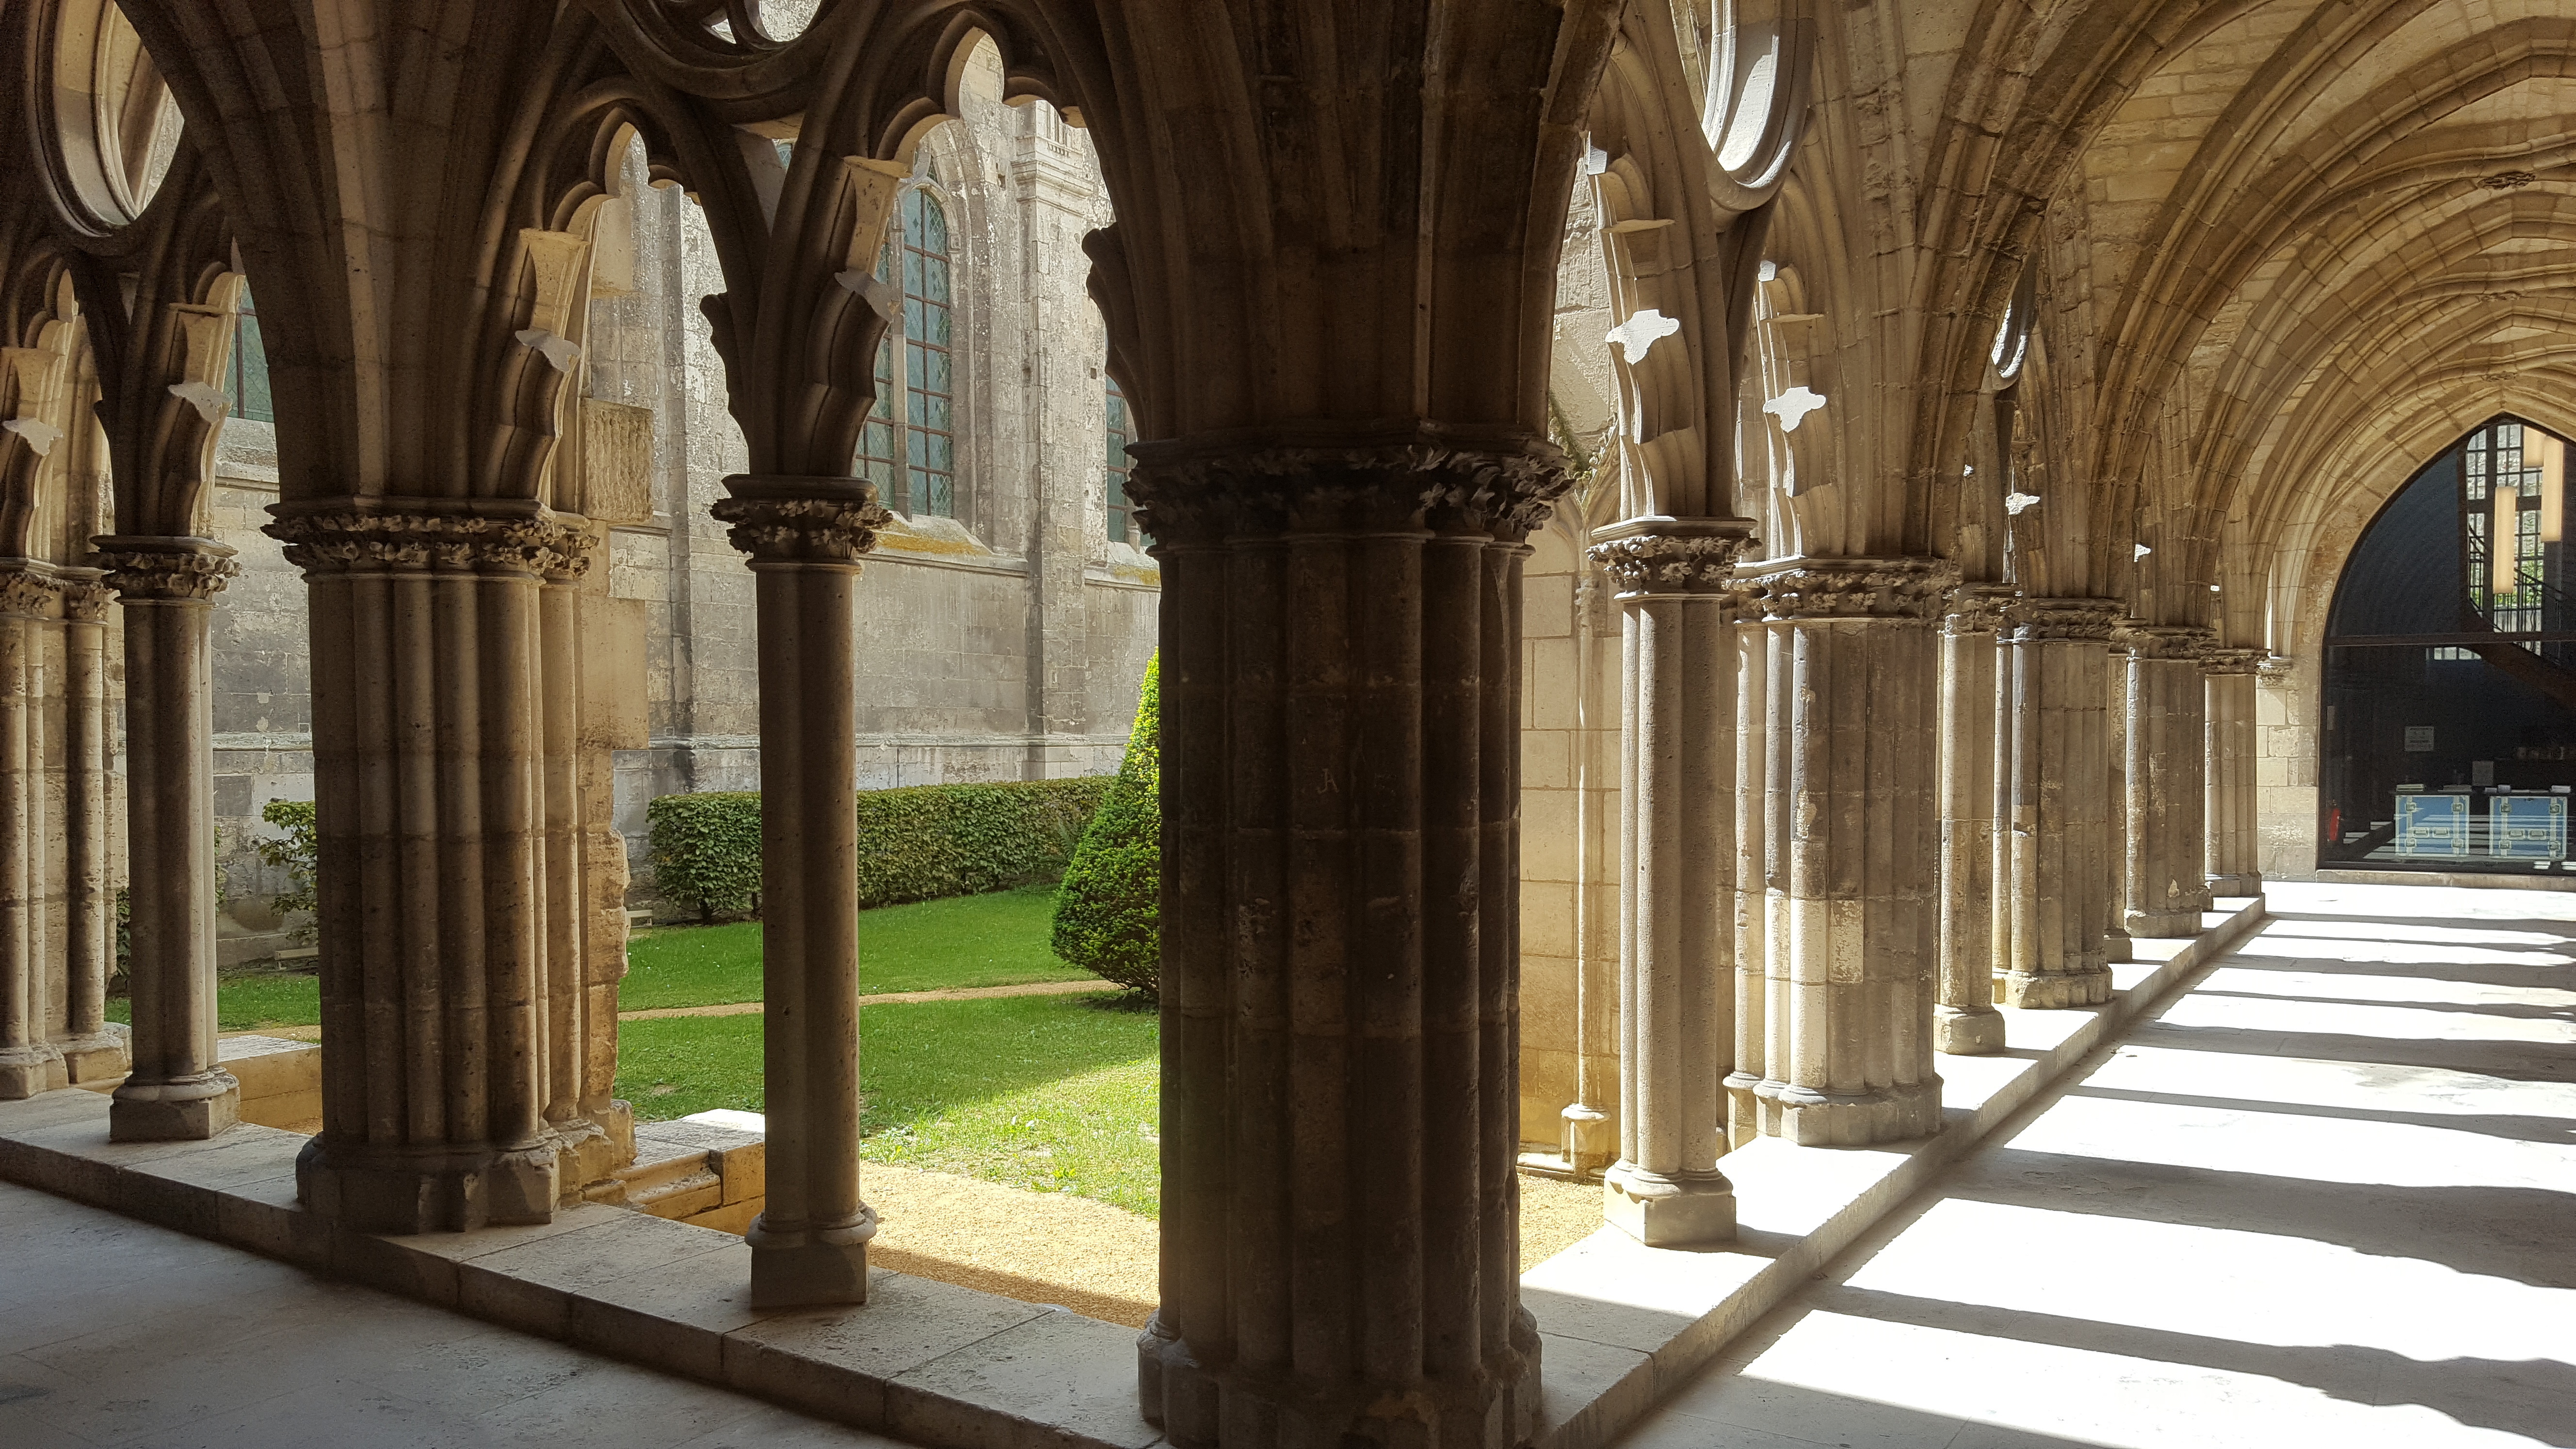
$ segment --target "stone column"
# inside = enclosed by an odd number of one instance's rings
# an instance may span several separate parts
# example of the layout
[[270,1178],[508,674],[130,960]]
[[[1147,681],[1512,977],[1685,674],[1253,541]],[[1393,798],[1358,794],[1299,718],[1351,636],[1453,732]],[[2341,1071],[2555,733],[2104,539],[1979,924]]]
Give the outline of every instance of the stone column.
[[1726,1149],[1724,1085],[1734,1044],[1735,803],[1735,649],[1733,565],[1750,544],[1751,520],[1639,518],[1596,532],[1593,556],[1617,583],[1623,630],[1620,981],[1621,1158],[1605,1175],[1605,1218],[1651,1246],[1678,1246],[1729,1241],[1736,1231],[1733,1188],[1716,1163]]
[[1939,994],[1934,1016],[1934,1045],[1941,1053],[1971,1055],[1998,1052],[2005,1046],[2004,1021],[1994,1005],[1995,908],[1997,631],[2002,600],[1996,586],[1976,585],[1961,588],[1952,598],[1942,634],[1940,782]]
[[1160,1306],[1138,1350],[1144,1412],[1180,1445],[1429,1445],[1509,1449],[1536,1430],[1540,1341],[1519,1300],[1516,1160],[1518,773],[1521,542],[1565,484],[1555,450],[1525,434],[1424,428],[1369,434],[1144,443],[1133,484],[1164,567],[1163,1222]]
[[2141,625],[2122,631],[2127,650],[2126,809],[2124,889],[2126,934],[2138,938],[2196,936],[2212,897],[2205,878],[2205,723],[2200,657],[2210,640],[2206,629]]
[[56,585],[43,565],[30,560],[0,560],[0,1099],[25,1098],[68,1084],[65,1062],[48,1029],[50,1011],[41,936],[35,928],[36,904],[43,875],[44,843],[40,836],[42,772],[35,745],[41,653],[40,634],[56,607]]
[[236,1121],[239,1084],[217,1061],[211,646],[212,597],[238,569],[228,547],[204,539],[106,536],[95,540],[107,582],[122,603],[127,687],[129,910],[132,1074],[115,1090],[109,1124],[114,1141],[210,1138]]
[[1807,559],[1761,574],[1759,588],[1770,636],[1768,695],[1775,889],[1770,930],[1769,1060],[1760,1086],[1765,1128],[1802,1145],[1859,1145],[1920,1137],[1940,1129],[1940,1081],[1932,1066],[1935,991],[1936,785],[1939,651],[1929,620],[1956,579],[1955,566],[1939,560]]
[[2247,896],[2261,893],[2262,883],[2257,852],[2255,776],[2255,711],[2256,673],[2267,652],[2256,648],[2212,648],[2204,653],[2206,728],[2206,878],[2214,896]]
[[103,617],[114,596],[95,569],[59,569],[65,642],[66,902],[69,917],[65,1035],[57,1041],[72,1082],[100,1081],[127,1074],[131,1067],[127,1034],[111,1029],[105,1018],[106,985],[113,968],[113,897],[108,846],[111,781]]
[[1769,628],[1758,617],[1744,618],[1748,602],[1739,583],[1736,670],[1737,694],[1735,783],[1736,891],[1733,1069],[1726,1079],[1729,1144],[1741,1147],[1763,1133],[1763,1102],[1757,1089],[1765,1079],[1768,1056],[1768,911],[1772,880],[1768,850],[1770,785],[1767,750]]
[[2003,979],[2003,1003],[2028,1009],[2092,1005],[2108,1000],[2112,987],[2105,946],[2105,920],[2112,898],[2106,864],[2108,829],[2106,642],[2123,609],[2117,601],[2091,598],[2019,598],[2009,604],[2004,664],[2012,708],[2008,891],[2014,907]]
[[318,836],[324,1128],[298,1159],[299,1191],[308,1209],[358,1230],[405,1233],[548,1221],[562,1196],[564,1141],[548,1121],[547,914],[539,580],[587,565],[588,534],[529,503],[473,514],[456,500],[370,498],[278,506],[270,531],[309,580]]
[[862,559],[889,518],[872,486],[854,479],[737,475],[724,480],[730,495],[712,510],[755,574],[760,694],[767,1185],[766,1207],[744,1236],[753,1248],[751,1301],[757,1307],[866,1301],[868,1244],[877,1216],[859,1195],[859,1089],[856,584]]

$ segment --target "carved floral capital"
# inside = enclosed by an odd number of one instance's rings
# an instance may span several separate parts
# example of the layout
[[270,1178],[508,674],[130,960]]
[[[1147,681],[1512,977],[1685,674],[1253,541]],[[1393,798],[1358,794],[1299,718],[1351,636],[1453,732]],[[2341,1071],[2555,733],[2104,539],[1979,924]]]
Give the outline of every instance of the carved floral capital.
[[2007,609],[2013,600],[2009,587],[1990,583],[1970,583],[1957,587],[1944,603],[1943,632],[1952,636],[1997,632],[2004,628]]
[[91,556],[92,565],[102,571],[101,581],[120,598],[131,601],[201,602],[213,598],[240,569],[231,548],[205,539],[104,536],[93,540],[99,551]]
[[1921,620],[1934,617],[1958,582],[1958,565],[1936,557],[1884,560],[1808,559],[1746,581],[1750,603],[1765,619],[1785,621],[1851,619]]
[[1558,449],[1525,432],[1422,425],[1397,429],[1304,428],[1148,442],[1130,448],[1137,463],[1127,486],[1145,528],[1165,545],[1208,545],[1239,537],[1273,537],[1294,533],[1430,532],[1485,535],[1515,545],[1545,522],[1572,478]]
[[2119,600],[2096,598],[2022,598],[2012,599],[2006,607],[2004,623],[2015,642],[2109,642],[2127,609]]
[[285,558],[311,576],[399,572],[482,573],[524,573],[564,579],[579,577],[589,566],[592,544],[589,532],[575,524],[544,514],[490,516],[461,514],[363,511],[353,509],[291,514],[262,530],[286,545]]
[[1634,520],[1596,532],[1588,553],[1622,597],[1659,594],[1732,595],[1741,588],[1734,575],[1737,562],[1758,542],[1750,534],[1750,519],[1683,520],[1652,518]]
[[2113,642],[2124,647],[2133,660],[2198,661],[2214,643],[2214,632],[2205,627],[2136,624],[2123,627],[2116,631]]
[[45,618],[53,616],[61,587],[40,562],[11,560],[16,566],[0,571],[0,616],[20,618]]
[[753,564],[855,564],[875,547],[879,531],[894,519],[878,502],[874,486],[848,479],[803,479],[738,476],[724,480],[734,496],[715,502],[711,511],[716,520],[729,525],[728,538],[734,547],[750,555]]

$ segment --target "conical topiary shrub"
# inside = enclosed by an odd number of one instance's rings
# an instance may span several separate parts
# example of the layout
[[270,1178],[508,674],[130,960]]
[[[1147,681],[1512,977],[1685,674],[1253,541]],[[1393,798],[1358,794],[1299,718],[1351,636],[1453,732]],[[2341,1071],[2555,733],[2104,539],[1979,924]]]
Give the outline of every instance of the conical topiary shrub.
[[1158,659],[1149,663],[1133,728],[1118,775],[1080,839],[1062,879],[1054,923],[1052,948],[1061,959],[1134,991],[1158,995],[1160,959],[1159,914],[1160,858]]

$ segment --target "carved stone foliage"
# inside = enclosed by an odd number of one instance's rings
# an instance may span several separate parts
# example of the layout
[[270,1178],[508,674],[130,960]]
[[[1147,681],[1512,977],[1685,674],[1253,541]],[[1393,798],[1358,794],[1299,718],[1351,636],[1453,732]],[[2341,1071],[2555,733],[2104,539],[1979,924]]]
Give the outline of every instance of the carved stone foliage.
[[1751,603],[1767,619],[1874,619],[1919,620],[1934,616],[1958,581],[1957,564],[1940,559],[1850,560],[1811,560],[1750,580]]
[[1951,635],[1997,632],[2005,628],[2009,607],[2014,602],[2008,588],[1990,584],[1967,584],[1957,588],[1946,602],[1943,618],[1943,633]]
[[2211,646],[2214,636],[2208,628],[2185,626],[2133,625],[2117,630],[2113,641],[2125,647],[2132,659],[2189,661],[2201,659]]
[[181,546],[165,548],[137,547],[134,540],[110,538],[94,559],[104,572],[104,584],[126,599],[183,601],[212,599],[240,569],[228,547],[201,540],[173,541]]
[[49,574],[21,569],[0,572],[0,615],[25,618],[46,618],[54,613],[60,586]]
[[526,573],[554,579],[578,578],[589,567],[593,540],[584,528],[547,515],[490,515],[333,511],[287,515],[262,530],[286,545],[286,558],[309,576],[373,572]]
[[1598,533],[1588,555],[1609,577],[1620,596],[1655,594],[1731,594],[1738,591],[1735,564],[1759,542],[1750,534],[1750,519],[1682,522],[1675,520],[1640,520]]
[[712,516],[729,525],[728,538],[734,547],[750,555],[753,564],[855,564],[876,546],[878,532],[892,521],[892,515],[878,504],[875,486],[846,479],[780,479],[737,477],[726,480],[735,495],[713,504]]
[[2214,675],[2249,675],[2261,672],[2268,659],[2268,651],[2260,648],[2228,647],[2213,646],[2205,649],[2198,656],[2204,673]]
[[1231,538],[1307,532],[1426,531],[1444,534],[1481,534],[1515,545],[1543,523],[1573,479],[1556,447],[1526,433],[1452,430],[1429,426],[1404,434],[1327,446],[1269,437],[1137,444],[1130,451],[1139,460],[1128,486],[1143,523],[1163,547],[1209,546]]
[[2005,624],[2014,640],[2020,642],[2074,641],[2110,642],[2126,607],[2117,600],[2094,598],[2017,598],[2010,601],[2005,612]]

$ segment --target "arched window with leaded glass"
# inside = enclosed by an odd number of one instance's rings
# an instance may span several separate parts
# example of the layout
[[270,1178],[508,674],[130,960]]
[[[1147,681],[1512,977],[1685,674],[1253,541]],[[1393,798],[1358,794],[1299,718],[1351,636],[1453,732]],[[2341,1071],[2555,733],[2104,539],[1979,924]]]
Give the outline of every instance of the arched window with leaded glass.
[[1105,462],[1106,532],[1111,541],[1126,542],[1140,548],[1147,542],[1136,526],[1127,487],[1131,469],[1126,447],[1135,439],[1127,402],[1118,383],[1112,377],[1105,382],[1107,444]]
[[240,288],[235,343],[226,373],[228,415],[233,418],[266,423],[275,421],[268,368],[255,304],[249,287]]
[[957,509],[955,454],[956,373],[952,332],[952,279],[949,228],[945,209],[924,187],[906,187],[900,202],[901,236],[889,238],[877,268],[880,279],[892,283],[900,271],[902,310],[880,346],[875,372],[877,400],[864,427],[857,462],[858,475],[877,484],[882,502],[905,515],[955,516]]
[[2571,593],[2564,535],[2570,454],[2567,441],[2519,418],[2498,416],[2429,461],[2364,530],[2344,568],[2327,622],[2319,757],[2320,864],[2448,870],[2568,871],[2570,791],[2576,788],[2576,593]]

